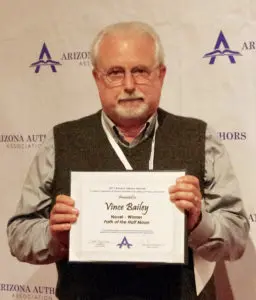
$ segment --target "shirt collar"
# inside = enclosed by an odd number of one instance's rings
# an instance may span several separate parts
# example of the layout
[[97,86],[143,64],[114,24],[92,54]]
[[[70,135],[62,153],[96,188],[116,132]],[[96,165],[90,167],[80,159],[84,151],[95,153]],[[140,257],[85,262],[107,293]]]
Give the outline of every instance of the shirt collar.
[[119,131],[117,127],[113,122],[106,114],[102,109],[102,113],[103,121],[105,124],[107,129],[111,134],[117,143],[118,143],[128,148],[130,148],[134,147],[148,138],[153,131],[155,127],[157,118],[157,112],[152,115],[146,122],[144,127],[141,131],[139,135],[130,143],[126,142],[123,138],[122,134]]

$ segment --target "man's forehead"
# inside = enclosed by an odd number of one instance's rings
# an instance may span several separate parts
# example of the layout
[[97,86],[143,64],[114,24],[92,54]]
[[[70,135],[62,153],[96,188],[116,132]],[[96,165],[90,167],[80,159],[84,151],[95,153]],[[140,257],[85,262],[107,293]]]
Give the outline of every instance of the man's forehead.
[[130,43],[137,44],[144,43],[150,45],[154,45],[154,41],[153,39],[148,33],[144,32],[145,33],[137,32],[129,32],[131,31],[124,32],[120,31],[122,32],[109,33],[104,36],[99,46],[100,48],[104,48],[104,45],[110,45],[113,47],[121,43],[128,44],[132,44]]
[[102,40],[99,46],[98,56],[99,62],[105,63],[106,62],[122,60],[122,59],[127,60],[132,60],[132,59],[136,60],[136,58],[140,59],[145,60],[145,64],[149,60],[155,59],[155,44],[153,38],[149,34],[133,33],[125,33],[121,32],[119,33],[111,34],[107,34]]

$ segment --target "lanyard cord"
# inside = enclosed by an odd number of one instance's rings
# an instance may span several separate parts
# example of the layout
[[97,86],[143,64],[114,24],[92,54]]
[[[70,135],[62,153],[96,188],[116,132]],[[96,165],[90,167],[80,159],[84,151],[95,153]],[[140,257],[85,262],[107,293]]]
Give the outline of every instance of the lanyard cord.
[[[108,129],[105,123],[105,121],[103,117],[103,115],[101,115],[101,121],[103,128],[110,143],[115,152],[120,160],[123,164],[126,170],[133,170],[133,169],[123,152],[118,144],[115,140],[111,133]],[[154,133],[151,145],[151,150],[149,162],[149,170],[153,170],[154,164],[155,143],[156,133],[158,126],[158,121],[156,120],[154,131]]]

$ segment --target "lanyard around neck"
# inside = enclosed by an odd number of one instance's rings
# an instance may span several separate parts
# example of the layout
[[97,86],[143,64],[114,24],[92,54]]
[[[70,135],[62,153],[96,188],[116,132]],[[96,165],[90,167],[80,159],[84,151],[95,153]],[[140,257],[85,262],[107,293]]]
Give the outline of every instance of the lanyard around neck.
[[[108,129],[105,123],[105,121],[102,114],[101,115],[101,121],[103,128],[110,143],[113,149],[117,155],[120,160],[123,164],[126,170],[133,170],[133,169],[123,152],[111,133]],[[153,170],[154,165],[154,161],[155,143],[156,133],[158,126],[158,122],[156,118],[155,128],[154,129],[154,133],[151,145],[151,150],[149,162],[149,170]]]

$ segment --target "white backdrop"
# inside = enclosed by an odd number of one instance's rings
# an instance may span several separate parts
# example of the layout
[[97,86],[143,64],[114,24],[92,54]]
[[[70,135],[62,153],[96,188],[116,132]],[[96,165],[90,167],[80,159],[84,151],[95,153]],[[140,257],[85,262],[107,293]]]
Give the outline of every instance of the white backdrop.
[[[254,179],[256,144],[255,134],[256,50],[256,2],[251,0],[203,1],[175,0],[104,0],[76,0],[34,1],[30,0],[14,1],[0,0],[0,78],[1,82],[0,99],[0,183],[2,205],[0,223],[1,254],[0,259],[0,299],[34,299],[53,300],[56,277],[55,266],[34,266],[18,262],[9,252],[6,236],[6,224],[9,218],[14,212],[28,167],[46,133],[57,123],[90,114],[100,107],[96,88],[91,75],[91,68],[88,56],[89,47],[94,36],[103,26],[119,21],[139,20],[147,22],[154,26],[161,38],[165,49],[168,72],[163,92],[161,106],[170,112],[202,118],[215,128],[228,149],[240,183],[245,205],[251,224],[251,237],[245,254],[240,261],[218,265],[216,278],[220,300],[239,299],[255,300],[256,296],[256,263],[255,254],[256,232],[256,203],[254,197],[256,190]],[[50,58],[57,63],[55,73],[49,65],[41,66],[37,74],[32,64],[38,62],[44,42],[49,52],[48,57],[45,52],[43,59]],[[204,55],[219,49],[219,54],[212,65]],[[219,47],[215,47],[221,30],[230,49],[223,40]]]

